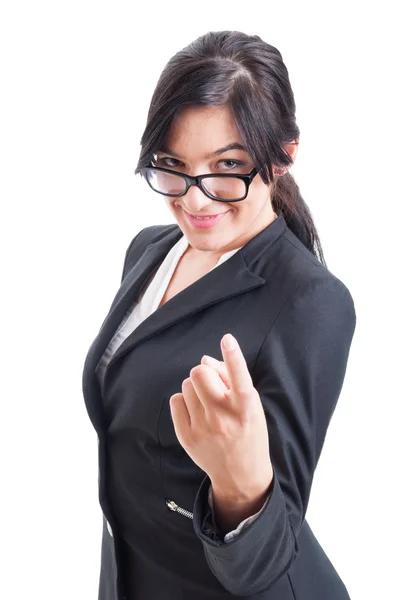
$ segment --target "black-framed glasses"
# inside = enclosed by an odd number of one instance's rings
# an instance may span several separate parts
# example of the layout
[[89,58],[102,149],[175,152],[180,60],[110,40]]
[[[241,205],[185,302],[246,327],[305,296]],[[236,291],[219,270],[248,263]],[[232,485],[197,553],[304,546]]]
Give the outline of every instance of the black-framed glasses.
[[249,174],[205,174],[194,177],[187,175],[165,168],[151,166],[142,168],[140,171],[145,178],[150,187],[156,192],[171,197],[180,197],[186,194],[190,187],[194,185],[198,186],[205,195],[213,200],[224,202],[236,202],[246,199],[250,185],[258,171],[255,167]]

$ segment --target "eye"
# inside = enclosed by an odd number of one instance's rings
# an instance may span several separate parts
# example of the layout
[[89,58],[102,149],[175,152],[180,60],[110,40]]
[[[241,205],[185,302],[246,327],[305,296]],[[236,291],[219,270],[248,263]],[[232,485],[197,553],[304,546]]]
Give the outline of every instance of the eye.
[[161,157],[163,158],[158,158],[159,167],[160,166],[164,166],[170,168],[181,166],[182,163],[176,159],[171,157]]
[[221,161],[220,160],[218,164],[223,163],[226,170],[231,170],[244,165],[245,164],[244,162],[232,159],[225,159]]

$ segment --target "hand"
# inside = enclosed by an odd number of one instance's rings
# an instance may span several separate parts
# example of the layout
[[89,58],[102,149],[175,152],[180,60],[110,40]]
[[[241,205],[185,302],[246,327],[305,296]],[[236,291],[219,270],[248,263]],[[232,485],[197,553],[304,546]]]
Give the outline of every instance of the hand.
[[[182,393],[177,393],[170,397],[171,414],[177,438],[189,456],[201,469],[207,473],[214,485],[223,490],[225,494],[244,493],[250,496],[253,490],[264,488],[272,481],[273,472],[269,451],[268,432],[265,415],[259,395],[253,384],[245,359],[237,342],[232,336],[228,335],[222,338],[221,348],[224,362],[211,358],[208,362],[203,356],[201,364],[192,368],[189,377],[182,382]],[[229,350],[223,344],[230,337],[236,346]]]

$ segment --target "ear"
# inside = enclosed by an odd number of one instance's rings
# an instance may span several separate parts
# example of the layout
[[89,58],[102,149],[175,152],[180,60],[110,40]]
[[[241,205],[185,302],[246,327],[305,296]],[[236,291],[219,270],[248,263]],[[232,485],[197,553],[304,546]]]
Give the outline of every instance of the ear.
[[[293,141],[286,144],[284,146],[285,151],[290,155],[293,160],[293,162],[295,161],[298,150],[299,142],[299,138],[295,138]],[[286,166],[288,167],[274,167],[274,173],[277,175],[283,175],[288,172],[288,171],[290,167]]]

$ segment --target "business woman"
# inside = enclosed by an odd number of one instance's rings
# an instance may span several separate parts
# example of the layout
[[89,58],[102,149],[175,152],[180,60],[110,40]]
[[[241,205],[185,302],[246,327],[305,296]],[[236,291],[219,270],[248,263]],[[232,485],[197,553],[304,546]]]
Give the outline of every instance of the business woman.
[[136,235],[127,249],[120,288],[85,360],[83,375],[83,392],[89,416],[99,436],[99,500],[104,515],[99,600],[221,600],[236,596],[259,600],[346,600],[350,595],[305,519],[315,469],[343,383],[356,321],[354,302],[346,285],[327,269],[313,219],[289,170],[297,154],[300,133],[295,118],[295,101],[280,51],[258,38],[238,32],[209,32],[176,54],[167,64],[154,91],[136,170],[167,205],[176,223],[146,227]]

